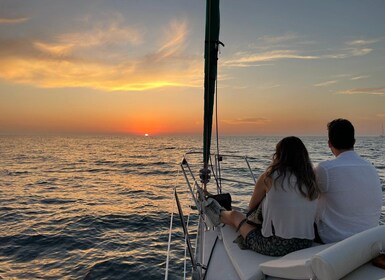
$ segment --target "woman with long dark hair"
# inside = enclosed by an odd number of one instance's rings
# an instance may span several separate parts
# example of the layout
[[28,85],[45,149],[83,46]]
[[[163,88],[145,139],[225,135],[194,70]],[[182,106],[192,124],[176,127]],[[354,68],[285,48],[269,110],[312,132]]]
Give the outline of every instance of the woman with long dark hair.
[[314,238],[314,226],[317,202],[320,192],[317,185],[312,165],[306,148],[299,138],[292,136],[284,138],[276,145],[276,150],[272,162],[264,173],[257,180],[249,205],[249,210],[259,206],[262,210],[263,220],[261,224],[253,224],[249,222],[243,213],[236,211],[225,211],[216,200],[210,198],[205,202],[204,211],[215,226],[223,223],[236,227],[243,238],[242,245],[259,253],[272,256],[281,256],[297,250],[303,249],[311,246]]

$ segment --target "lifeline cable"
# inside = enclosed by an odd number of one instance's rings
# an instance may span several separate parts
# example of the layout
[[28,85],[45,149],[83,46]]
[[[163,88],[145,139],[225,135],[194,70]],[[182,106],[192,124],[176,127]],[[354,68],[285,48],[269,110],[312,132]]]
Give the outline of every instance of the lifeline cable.
[[[215,124],[216,128],[216,139],[217,155],[218,159],[217,157],[218,175],[219,181],[217,181],[217,184],[220,192],[218,193],[222,193],[221,178],[221,173],[219,157],[220,156],[219,151],[219,133],[218,114],[218,78],[216,80],[216,85],[215,104],[215,108],[216,120]],[[218,50],[219,48],[219,43],[218,45]],[[218,77],[218,73],[217,76]]]
[[210,263],[215,247],[219,238],[218,236],[217,236],[213,246],[211,250],[210,254],[206,268],[206,271],[204,275],[203,280],[205,280],[207,273],[207,272],[209,268]]
[[[173,225],[173,218],[175,206],[175,204],[173,204],[170,220],[169,236],[168,241],[167,256],[166,261],[166,265],[165,280],[169,279],[168,278],[169,261],[171,246],[172,227]],[[173,188],[173,193],[177,192],[176,191],[176,187]],[[174,193],[173,195],[175,195]]]

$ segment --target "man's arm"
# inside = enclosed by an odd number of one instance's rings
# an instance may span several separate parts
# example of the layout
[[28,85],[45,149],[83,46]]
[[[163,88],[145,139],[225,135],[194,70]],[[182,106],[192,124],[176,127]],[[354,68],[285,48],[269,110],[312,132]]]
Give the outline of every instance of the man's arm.
[[325,168],[321,165],[323,164],[322,163],[318,164],[314,171],[315,171],[316,179],[318,186],[322,193],[323,192],[327,192],[329,188],[328,181],[328,173],[327,173]]

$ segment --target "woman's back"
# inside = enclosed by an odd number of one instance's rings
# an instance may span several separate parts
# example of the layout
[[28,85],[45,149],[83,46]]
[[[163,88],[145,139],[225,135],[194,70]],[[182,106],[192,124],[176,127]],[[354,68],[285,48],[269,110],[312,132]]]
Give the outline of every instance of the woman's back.
[[275,235],[286,239],[294,238],[309,239],[314,239],[314,223],[316,212],[317,200],[313,200],[311,201],[302,194],[300,192],[297,185],[297,180],[295,176],[288,171],[285,177],[278,177],[275,171],[272,177],[273,181],[273,185],[267,193],[266,197],[262,203],[262,212],[263,218],[262,231],[262,235],[266,237]]

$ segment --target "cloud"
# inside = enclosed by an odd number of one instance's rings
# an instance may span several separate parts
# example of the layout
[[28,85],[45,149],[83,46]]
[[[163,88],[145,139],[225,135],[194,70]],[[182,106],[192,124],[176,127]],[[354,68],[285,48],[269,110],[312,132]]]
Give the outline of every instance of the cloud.
[[358,80],[368,78],[370,77],[367,75],[363,75],[361,76],[352,77],[351,80]]
[[237,53],[234,57],[224,62],[223,65],[229,67],[259,67],[273,64],[264,64],[260,62],[267,62],[291,59],[294,60],[309,60],[332,59],[344,59],[352,57],[364,56],[373,52],[373,48],[368,47],[368,45],[381,41],[380,39],[362,40],[353,40],[345,43],[344,48],[336,49],[329,49],[326,51],[319,51],[319,53],[315,55],[308,55],[309,52],[304,49],[305,45],[316,44],[314,41],[300,41],[298,35],[293,33],[287,33],[277,36],[262,36],[257,38],[258,46],[256,43],[249,47],[251,51]]
[[268,35],[257,38],[257,41],[261,41],[266,44],[272,45],[273,44],[277,44],[290,41],[297,39],[298,39],[298,36],[296,34],[292,33],[285,33],[285,34],[278,36],[268,36]]
[[226,61],[224,63],[225,66],[229,66],[238,67],[238,65],[247,66],[245,65],[253,66],[254,63],[261,62],[275,61],[285,59],[293,59],[306,60],[319,59],[319,57],[315,56],[303,55],[297,51],[291,50],[275,50],[256,54],[240,54],[238,58]]
[[0,78],[17,83],[29,84],[37,87],[50,88],[80,87],[111,91],[138,91],[166,87],[201,87],[203,77],[196,79],[202,76],[202,61],[200,57],[185,55],[185,44],[188,27],[186,21],[172,22],[159,33],[160,40],[156,43],[151,42],[151,48],[139,56],[131,57],[127,55],[135,48],[142,48],[144,39],[139,31],[113,23],[104,28],[92,28],[87,32],[78,32],[59,34],[47,40],[20,39],[6,41],[4,45],[0,41],[0,51],[5,50],[7,54],[0,57]]
[[337,80],[330,80],[332,81],[328,81],[320,83],[313,85],[316,87],[324,87],[329,86],[333,84],[336,84],[337,82]]
[[359,40],[355,40],[347,42],[346,43],[347,45],[356,46],[362,46],[371,44],[381,41],[378,39],[367,40],[357,39]]
[[363,56],[369,54],[374,50],[372,49],[367,46],[378,42],[382,40],[378,39],[370,39],[366,40],[362,39],[356,39],[358,40],[354,40],[350,41],[344,43],[349,46],[351,46],[349,48],[345,49],[343,54],[339,54],[336,58],[344,58],[354,56]]
[[279,84],[272,84],[274,85],[270,85],[266,86],[260,88],[263,89],[267,89],[265,90],[270,89],[280,87],[282,86]]
[[29,20],[29,18],[25,17],[21,17],[17,18],[0,18],[0,24],[18,24],[23,23]]
[[113,46],[120,45],[124,46],[127,45],[131,45],[136,46],[141,44],[143,40],[141,32],[130,27],[121,27],[118,21],[115,21],[106,26],[96,27],[84,32],[73,32],[61,34],[58,35],[49,42],[37,41],[33,42],[33,46],[42,52],[53,56],[57,56],[61,57],[65,55],[76,53],[76,51],[80,51],[90,49],[94,49],[107,46],[113,50]]
[[249,46],[255,49],[263,50],[274,49],[289,49],[294,46],[298,46],[313,45],[316,43],[315,41],[305,40],[295,33],[288,32],[286,33],[281,35],[275,36],[266,35],[257,38],[256,43],[251,46]]
[[158,59],[165,58],[172,56],[181,52],[185,47],[184,43],[186,39],[186,35],[188,34],[187,23],[183,21],[181,22],[173,21],[168,28],[164,30],[162,38],[163,38],[160,48],[157,52]]
[[363,56],[368,54],[372,52],[374,50],[370,48],[362,48],[358,49],[358,48],[356,49],[352,49],[350,50],[353,57],[354,56]]
[[[349,74],[340,74],[333,77],[342,78],[347,78],[350,80],[358,80],[367,78],[370,76],[364,75],[360,76],[350,77],[353,75]],[[335,84],[339,82],[338,80],[329,80],[331,81],[327,81],[315,84],[314,86],[317,87],[326,87]],[[359,94],[357,93],[359,92],[355,93],[355,91],[356,89],[352,90],[338,92],[341,94]],[[361,90],[363,90],[362,88]]]
[[342,94],[351,95],[356,94],[375,95],[385,95],[385,87],[380,87],[376,88],[358,88],[350,89],[342,91],[337,92],[337,94]]
[[69,54],[72,49],[73,49],[74,45],[72,44],[50,44],[42,42],[34,42],[33,45],[34,47],[43,52],[56,56],[61,56]]
[[104,27],[100,27],[94,28],[87,32],[78,32],[63,34],[58,36],[58,42],[65,44],[71,44],[77,47],[85,48],[109,44],[127,44],[138,45],[142,43],[143,39],[140,32],[130,27],[121,27],[118,22],[113,22],[108,26]]
[[262,63],[264,64],[257,63],[255,64],[247,62],[243,62],[232,60],[228,60],[230,61],[225,61],[220,64],[224,66],[225,67],[234,67],[241,68],[256,67],[273,66],[276,64],[268,63]]
[[381,114],[377,114],[376,116],[381,118],[385,118],[385,113],[379,113]]
[[363,56],[368,54],[372,52],[374,50],[370,48],[345,48],[347,49],[343,49],[335,53],[324,55],[320,56],[320,58],[342,59],[343,59],[356,56]]
[[268,119],[261,117],[257,117],[255,118],[239,118],[231,120],[223,120],[224,123],[232,125],[246,124],[259,125],[264,125],[272,121]]

